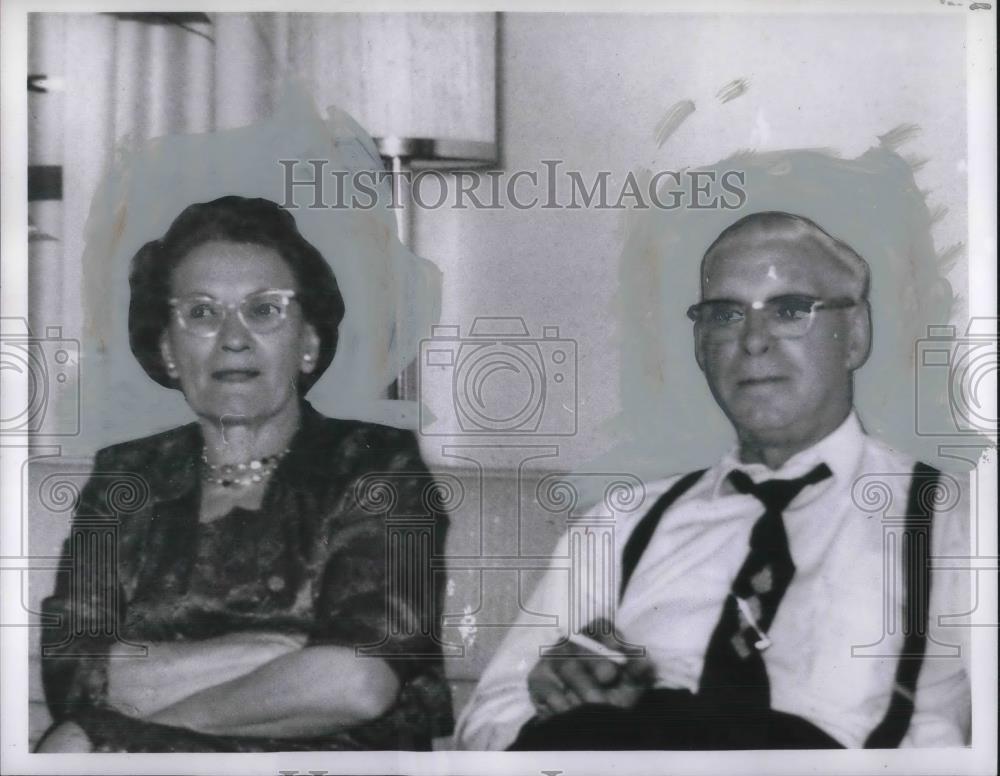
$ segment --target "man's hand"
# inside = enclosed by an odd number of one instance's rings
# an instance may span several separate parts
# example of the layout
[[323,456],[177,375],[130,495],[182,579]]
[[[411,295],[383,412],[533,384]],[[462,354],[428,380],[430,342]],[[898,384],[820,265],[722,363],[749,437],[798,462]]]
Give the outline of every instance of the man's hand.
[[[539,717],[543,719],[569,710],[585,703],[608,704],[624,708],[631,708],[652,684],[655,677],[653,665],[645,657],[630,657],[623,665],[590,652],[578,645],[568,642],[541,659],[528,675],[529,692]],[[610,629],[591,625],[587,630],[588,634],[614,650],[617,646],[607,633]]]

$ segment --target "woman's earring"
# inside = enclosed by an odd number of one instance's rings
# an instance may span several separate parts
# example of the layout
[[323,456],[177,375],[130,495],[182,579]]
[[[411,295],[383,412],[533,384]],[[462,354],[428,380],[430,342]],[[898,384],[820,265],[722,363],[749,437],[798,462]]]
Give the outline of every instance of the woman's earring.
[[307,353],[302,355],[302,359],[305,371],[311,371],[313,364],[314,358],[311,354]]
[[166,366],[167,371],[169,376],[173,377],[177,377],[177,369],[176,364],[172,361],[167,361]]

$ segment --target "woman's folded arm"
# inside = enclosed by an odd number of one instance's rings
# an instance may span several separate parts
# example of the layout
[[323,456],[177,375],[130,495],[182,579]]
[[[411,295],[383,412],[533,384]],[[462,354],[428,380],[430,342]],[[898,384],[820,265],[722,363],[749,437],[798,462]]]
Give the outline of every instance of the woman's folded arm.
[[379,717],[393,706],[400,687],[396,674],[383,659],[358,657],[352,648],[324,645],[295,650],[274,659],[245,674],[202,689],[146,717],[148,721],[219,735],[289,738],[320,736]]
[[282,655],[301,649],[306,641],[306,636],[262,631],[232,633],[207,639],[155,642],[147,645],[147,654],[142,657],[125,657],[117,647],[111,649],[108,662],[108,703],[120,711],[134,717],[145,718],[196,693],[247,674]]

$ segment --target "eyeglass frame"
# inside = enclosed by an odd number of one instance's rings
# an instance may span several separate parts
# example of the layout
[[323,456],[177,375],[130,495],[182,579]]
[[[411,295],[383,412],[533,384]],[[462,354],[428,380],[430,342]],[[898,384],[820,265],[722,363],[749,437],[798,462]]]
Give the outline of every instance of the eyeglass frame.
[[807,325],[802,333],[793,335],[783,334],[776,334],[768,327],[769,335],[779,339],[798,339],[807,335],[811,329],[816,311],[846,309],[867,303],[866,299],[856,299],[849,297],[834,297],[825,299],[807,294],[796,294],[780,294],[763,301],[755,301],[748,305],[736,300],[724,299],[713,299],[703,300],[690,306],[686,312],[687,317],[696,325],[707,325],[699,318],[698,309],[704,309],[705,305],[729,302],[743,309],[743,317],[741,321],[730,329],[729,326],[716,327],[713,331],[723,331],[730,330],[738,333],[740,326],[744,325],[748,317],[749,310],[760,310],[771,303],[785,299],[803,299],[812,300]]
[[[297,293],[294,289],[276,288],[268,288],[246,294],[238,303],[225,303],[209,294],[194,293],[181,297],[170,297],[167,301],[181,329],[190,335],[203,338],[215,337],[220,333],[230,312],[235,309],[239,320],[246,330],[255,334],[266,334],[281,328],[287,319],[287,313],[290,302],[296,298]],[[225,313],[219,321],[217,330],[211,333],[199,334],[188,328],[178,310],[179,303],[187,298],[200,298],[220,304]],[[244,317],[242,307],[245,302],[252,297],[265,294],[272,294],[279,295],[282,299],[283,307],[279,323],[274,329],[267,332],[257,332],[249,325]]]

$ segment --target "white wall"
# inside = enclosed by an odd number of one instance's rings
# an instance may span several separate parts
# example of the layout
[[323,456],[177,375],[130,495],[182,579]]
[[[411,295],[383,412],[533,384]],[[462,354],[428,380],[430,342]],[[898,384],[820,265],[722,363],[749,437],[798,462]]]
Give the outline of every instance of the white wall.
[[[965,15],[709,15],[671,14],[654,16],[505,14],[500,29],[501,131],[504,171],[543,170],[541,159],[560,159],[588,179],[606,169],[619,181],[633,168],[673,169],[714,163],[741,149],[768,150],[827,147],[851,158],[878,144],[878,136],[901,124],[918,124],[923,131],[899,150],[928,160],[916,175],[917,184],[930,192],[929,205],[949,208],[934,230],[938,249],[966,239]],[[442,322],[467,325],[477,315],[523,315],[533,331],[549,324],[579,342],[579,435],[557,440],[561,458],[543,462],[555,468],[578,466],[622,440],[600,430],[620,409],[620,362],[618,319],[613,307],[624,240],[621,210],[508,210],[421,211],[417,219],[417,251],[445,269]],[[654,140],[657,124],[670,106],[682,99],[693,99],[697,110],[659,150]],[[746,94],[722,105],[717,90],[735,79],[748,80]],[[964,258],[951,279],[961,294],[966,286]],[[665,472],[700,462],[665,461]],[[728,441],[713,430],[716,450]],[[497,453],[497,464],[509,463],[509,456]],[[428,456],[440,449],[431,442]]]

